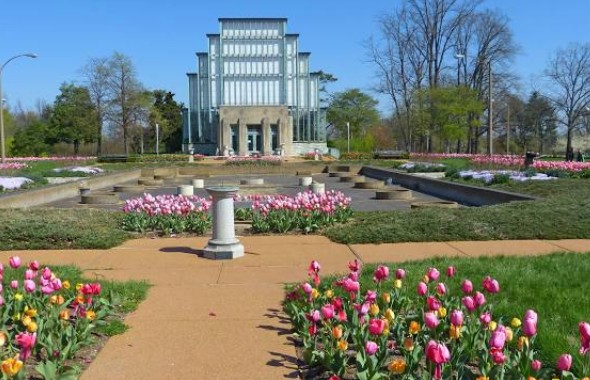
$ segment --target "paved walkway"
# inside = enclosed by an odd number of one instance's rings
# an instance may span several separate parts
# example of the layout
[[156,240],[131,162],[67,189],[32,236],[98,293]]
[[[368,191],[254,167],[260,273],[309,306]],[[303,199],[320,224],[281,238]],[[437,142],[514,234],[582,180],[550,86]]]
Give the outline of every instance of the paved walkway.
[[524,255],[545,254],[558,251],[590,252],[590,240],[458,242],[438,243],[412,243],[369,245],[340,245],[318,236],[241,237],[246,249],[246,257],[232,261],[210,261],[197,256],[197,250],[205,246],[208,238],[177,238],[132,240],[111,250],[71,251],[22,251],[0,252],[0,260],[5,263],[8,257],[17,254],[25,260],[37,259],[45,264],[74,264],[84,269],[87,277],[101,279],[146,279],[153,285],[146,300],[125,321],[131,327],[125,334],[111,338],[81,379],[268,379],[297,378],[294,350],[285,337],[290,326],[280,311],[284,283],[305,280],[307,266],[313,258],[321,262],[323,273],[346,271],[346,263],[355,258],[368,262],[396,262],[444,255],[466,257],[486,255]]

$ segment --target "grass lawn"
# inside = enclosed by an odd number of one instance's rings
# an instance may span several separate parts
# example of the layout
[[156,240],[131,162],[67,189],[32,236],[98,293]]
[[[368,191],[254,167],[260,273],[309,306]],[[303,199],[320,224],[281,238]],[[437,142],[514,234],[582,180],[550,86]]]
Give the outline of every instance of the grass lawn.
[[[469,240],[538,239],[590,238],[590,181],[583,179],[559,179],[551,181],[533,181],[521,183],[516,182],[495,185],[491,187],[504,190],[535,195],[545,198],[539,201],[516,202],[486,207],[468,207],[456,209],[423,209],[399,212],[358,212],[353,214],[353,221],[343,226],[331,227],[325,231],[325,235],[334,241],[341,243],[378,243]],[[475,180],[468,183],[475,184]]]
[[[587,284],[590,271],[590,253],[583,254],[562,253],[542,256],[516,257],[448,258],[438,258],[422,261],[387,264],[394,274],[396,268],[404,268],[408,273],[403,285],[409,287],[407,293],[418,302],[425,302],[416,295],[416,285],[422,278],[429,267],[436,267],[443,273],[448,266],[453,265],[457,270],[456,278],[441,277],[452,295],[460,295],[460,283],[465,279],[469,279],[473,282],[475,290],[482,290],[482,278],[489,275],[499,281],[501,291],[494,295],[486,294],[487,301],[494,305],[493,320],[509,325],[513,317],[523,318],[525,310],[534,309],[539,314],[537,345],[541,350],[540,359],[548,366],[553,366],[560,354],[568,352],[574,357],[575,368],[580,369],[578,322],[590,320],[590,295]],[[363,268],[360,280],[362,289],[375,289],[373,278],[375,265],[367,265]],[[386,286],[391,287],[392,281],[388,281]]]
[[35,249],[106,249],[120,244],[132,236],[120,228],[121,224],[123,213],[94,209],[61,209],[39,208],[37,209],[3,209],[0,213],[0,250]]

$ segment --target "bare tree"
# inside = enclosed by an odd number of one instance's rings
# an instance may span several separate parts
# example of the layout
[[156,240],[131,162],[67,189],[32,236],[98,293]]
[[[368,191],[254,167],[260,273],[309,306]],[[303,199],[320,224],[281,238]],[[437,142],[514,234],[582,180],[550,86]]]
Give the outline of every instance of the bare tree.
[[137,79],[134,66],[130,58],[121,53],[115,52],[108,62],[108,68],[110,75],[108,78],[108,84],[110,95],[110,106],[107,118],[122,134],[125,155],[129,154],[129,132],[135,121],[134,114],[137,110],[136,106],[144,90],[142,86]]
[[85,79],[85,84],[88,89],[96,110],[97,124],[97,136],[96,155],[100,157],[102,150],[103,122],[108,109],[109,93],[109,79],[111,75],[110,69],[108,63],[108,58],[104,58],[91,58],[81,70],[81,74]]
[[566,156],[570,156],[573,151],[572,143],[573,131],[583,126],[584,116],[590,106],[590,43],[581,44],[579,43],[573,43],[565,48],[558,49],[550,60],[545,73],[553,85],[551,99],[558,114],[558,122],[565,127],[567,137],[566,152]]

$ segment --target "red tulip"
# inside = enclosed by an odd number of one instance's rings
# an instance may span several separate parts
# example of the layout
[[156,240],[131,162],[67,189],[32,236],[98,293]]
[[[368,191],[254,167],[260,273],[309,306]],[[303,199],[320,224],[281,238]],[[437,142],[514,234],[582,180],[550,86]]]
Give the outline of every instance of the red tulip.
[[449,361],[450,359],[450,353],[447,347],[443,343],[438,343],[434,340],[430,340],[427,344],[426,349],[426,355],[428,360],[432,362],[436,365],[434,376],[435,379],[439,380],[442,378],[441,369],[441,365]]
[[369,322],[368,329],[370,334],[375,335],[377,336],[382,334],[385,328],[386,324],[385,320],[379,319],[371,319]]
[[373,278],[375,282],[380,282],[386,279],[389,275],[389,269],[387,266],[379,265],[376,269],[374,273],[374,278]]

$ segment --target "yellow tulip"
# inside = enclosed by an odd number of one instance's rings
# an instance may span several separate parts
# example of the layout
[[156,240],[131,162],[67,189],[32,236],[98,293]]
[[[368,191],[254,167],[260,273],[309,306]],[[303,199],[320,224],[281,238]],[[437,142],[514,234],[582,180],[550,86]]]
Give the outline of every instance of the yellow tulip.
[[386,318],[389,323],[393,323],[394,317],[395,319],[395,314],[391,308],[387,308],[384,313],[384,317]]
[[383,302],[386,302],[384,303],[389,304],[391,300],[391,296],[389,292],[386,292],[382,294],[382,298]]
[[505,330],[506,336],[506,340],[509,342],[511,342],[513,339],[514,334],[512,329],[510,327],[506,327]]
[[411,321],[409,327],[409,333],[415,335],[413,334],[417,334],[421,329],[420,325],[415,321]]
[[21,369],[23,366],[23,362],[18,359],[18,355],[13,358],[5,359],[7,360],[2,361],[1,366],[1,372],[11,377],[15,376]]
[[0,332],[0,346],[4,346],[6,342],[6,334],[4,332]]
[[461,336],[461,326],[456,326],[451,324],[449,332],[450,337],[455,340],[460,338]]
[[370,305],[369,310],[369,314],[373,316],[374,316],[378,315],[380,310],[378,305],[375,303],[374,303]]
[[32,317],[36,317],[37,315],[37,310],[32,308],[28,308],[28,306],[26,306],[24,311],[26,315]]
[[76,286],[76,290],[79,291],[82,289],[83,285],[82,283],[77,283]]
[[529,344],[529,340],[528,337],[524,336],[520,336],[517,343],[518,349],[522,351],[525,346],[528,348]]
[[14,299],[17,301],[22,301],[23,299],[23,294],[19,293],[15,293],[14,295]]
[[489,380],[489,377],[484,376],[480,376],[475,379],[477,380]]
[[401,359],[394,359],[388,366],[389,371],[394,374],[401,374],[405,372],[406,368],[406,364],[405,360]]
[[493,321],[490,321],[489,325],[488,323],[488,329],[491,331],[495,331],[497,327],[497,322]]
[[330,299],[334,297],[333,296],[334,294],[332,289],[327,289],[329,290],[326,290],[324,294],[326,298]]
[[516,318],[513,318],[511,321],[511,327],[516,329],[516,328],[520,327],[522,323],[520,319]]
[[443,318],[446,317],[447,313],[447,309],[443,307],[440,307],[437,311],[437,315],[439,318]]
[[318,298],[320,294],[318,290],[315,288],[313,288],[312,291],[311,296],[312,294],[312,299],[316,299]]
[[[529,376],[525,379],[528,380],[536,380],[536,378],[532,376]],[[587,379],[589,378],[585,378],[581,380]]]
[[94,312],[95,311],[90,310],[86,311],[86,319],[92,321],[96,319],[96,313]]
[[402,287],[402,281],[399,279],[395,279],[397,280],[394,280],[393,284],[394,288],[399,289]]
[[31,317],[24,315],[26,316],[23,316],[21,321],[22,321],[23,326],[25,326],[25,327],[29,325],[32,321]]
[[70,318],[70,312],[67,310],[62,310],[59,315],[59,318],[63,320],[69,320]]
[[71,286],[69,281],[67,280],[66,280],[62,282],[62,287],[66,289],[70,289]]
[[26,326],[28,332],[33,333],[37,331],[38,327],[37,323],[33,321]]
[[346,340],[339,340],[337,346],[338,349],[342,351],[346,351],[348,347],[348,344]]

